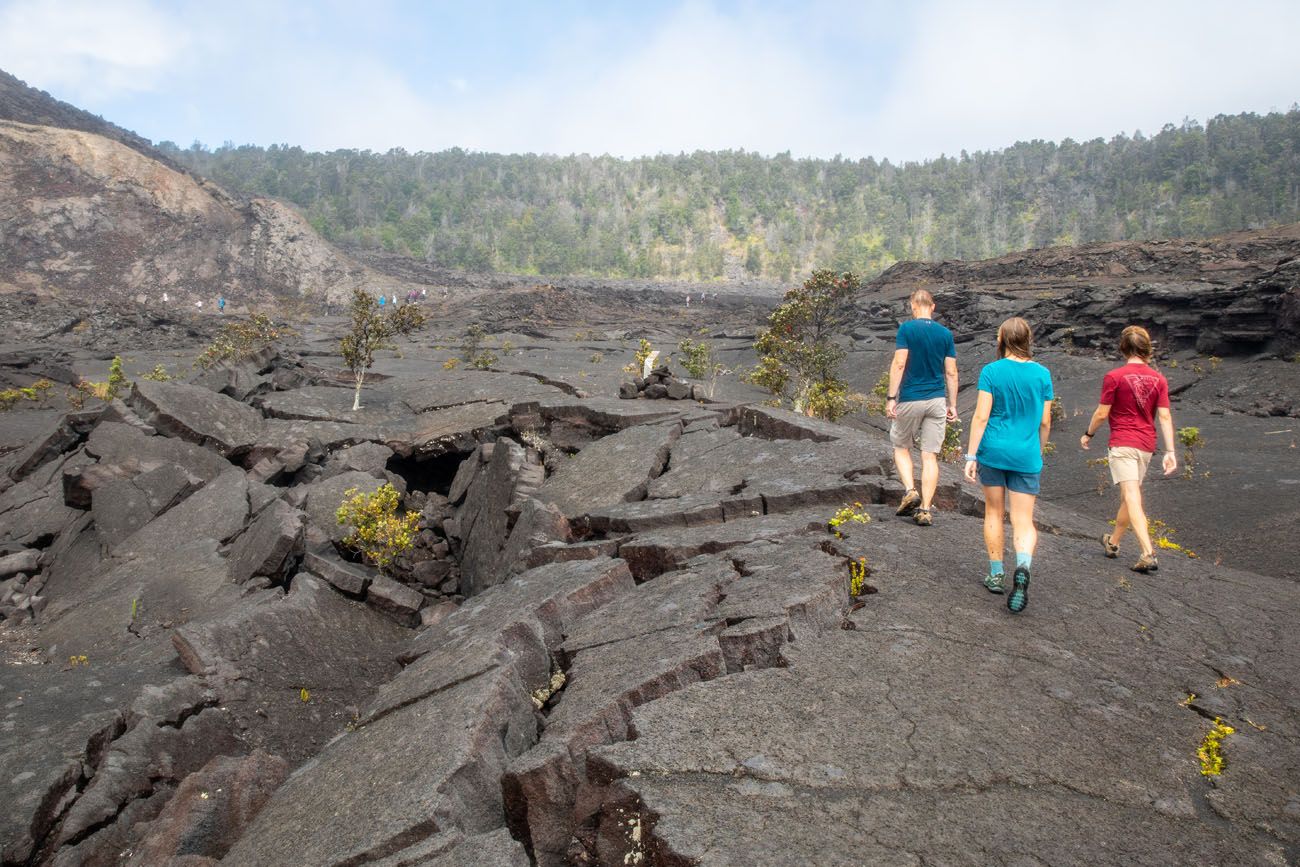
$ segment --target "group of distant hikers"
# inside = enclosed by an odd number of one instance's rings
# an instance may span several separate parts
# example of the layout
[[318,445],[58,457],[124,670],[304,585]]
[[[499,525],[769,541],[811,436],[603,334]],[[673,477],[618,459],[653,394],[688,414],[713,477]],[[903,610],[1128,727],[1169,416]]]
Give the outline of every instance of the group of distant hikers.
[[[1032,331],[1026,320],[1013,316],[999,326],[996,339],[998,359],[982,368],[965,461],[965,478],[982,486],[985,497],[984,538],[990,564],[982,583],[991,593],[1005,594],[1003,514],[1009,509],[1015,560],[1007,606],[1015,614],[1027,607],[1032,564],[1037,538],[1033,517],[1052,420],[1054,392],[1049,370],[1033,360]],[[890,372],[885,414],[892,419],[890,436],[899,477],[907,489],[896,513],[912,516],[917,525],[930,526],[939,473],[939,460],[948,423],[957,421],[958,372],[953,334],[933,319],[935,302],[929,291],[918,289],[909,298],[913,318],[899,326]],[[1131,570],[1146,574],[1159,568],[1143,509],[1141,486],[1156,448],[1157,423],[1164,449],[1162,468],[1167,477],[1178,468],[1167,379],[1151,366],[1153,347],[1148,331],[1133,324],[1122,331],[1118,347],[1125,364],[1104,374],[1099,403],[1080,439],[1081,448],[1089,449],[1103,422],[1110,426],[1107,460],[1112,480],[1121,493],[1113,531],[1099,537],[1106,558],[1117,558],[1122,537],[1131,527],[1141,552]],[[918,441],[922,466],[920,491],[916,488],[911,448]]]

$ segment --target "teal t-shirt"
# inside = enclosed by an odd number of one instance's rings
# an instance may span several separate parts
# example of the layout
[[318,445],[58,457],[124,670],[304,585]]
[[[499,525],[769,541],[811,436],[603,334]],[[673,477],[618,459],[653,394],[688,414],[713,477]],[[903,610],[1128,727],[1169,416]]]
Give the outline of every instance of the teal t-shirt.
[[950,330],[931,319],[918,318],[906,321],[899,327],[896,338],[896,348],[909,350],[898,398],[899,402],[927,400],[944,397],[946,392],[944,373],[946,357],[956,357],[955,342]]
[[988,425],[981,440],[976,457],[978,463],[987,467],[1025,473],[1042,472],[1042,456],[1038,433],[1046,402],[1052,401],[1054,395],[1050,372],[1037,362],[1019,362],[1004,358],[985,366],[979,377],[978,390],[992,394],[993,404]]

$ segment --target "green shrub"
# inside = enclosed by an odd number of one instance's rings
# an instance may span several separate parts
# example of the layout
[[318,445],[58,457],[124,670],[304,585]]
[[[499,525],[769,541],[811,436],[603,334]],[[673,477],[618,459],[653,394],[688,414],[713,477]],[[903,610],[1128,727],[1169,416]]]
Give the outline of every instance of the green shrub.
[[360,554],[363,558],[386,572],[398,555],[412,547],[418,527],[419,513],[398,514],[399,494],[392,485],[386,483],[372,493],[360,493],[357,488],[351,488],[344,492],[345,499],[336,511],[338,525],[350,525],[353,530],[343,539],[343,544]]

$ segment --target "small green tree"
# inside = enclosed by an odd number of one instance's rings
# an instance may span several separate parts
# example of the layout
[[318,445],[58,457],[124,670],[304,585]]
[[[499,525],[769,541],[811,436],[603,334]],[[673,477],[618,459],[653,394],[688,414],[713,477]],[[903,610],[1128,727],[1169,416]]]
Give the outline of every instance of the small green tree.
[[1184,427],[1177,430],[1177,440],[1183,447],[1184,470],[1183,475],[1185,479],[1192,479],[1196,471],[1196,455],[1199,449],[1203,447],[1205,442],[1198,427]]
[[794,411],[814,415],[833,420],[861,406],[863,397],[849,393],[847,385],[839,375],[839,367],[847,352],[834,341],[848,326],[853,311],[852,302],[861,285],[859,278],[851,272],[840,273],[820,268],[800,287],[789,290],[778,308],[771,314],[767,328],[761,331],[755,344],[760,363],[746,377],[747,381],[768,389],[779,403],[788,403]]
[[353,412],[360,409],[361,392],[366,372],[373,366],[375,352],[381,349],[394,348],[391,339],[397,335],[410,334],[425,323],[426,317],[418,305],[407,305],[395,308],[389,314],[382,311],[374,297],[362,289],[355,289],[351,303],[351,331],[340,341],[340,351],[355,380]]
[[278,325],[265,315],[258,313],[253,315],[246,321],[233,321],[224,325],[213,340],[195,360],[194,366],[206,369],[221,361],[238,361],[251,356],[264,346],[278,341],[295,333],[293,329],[284,325]]

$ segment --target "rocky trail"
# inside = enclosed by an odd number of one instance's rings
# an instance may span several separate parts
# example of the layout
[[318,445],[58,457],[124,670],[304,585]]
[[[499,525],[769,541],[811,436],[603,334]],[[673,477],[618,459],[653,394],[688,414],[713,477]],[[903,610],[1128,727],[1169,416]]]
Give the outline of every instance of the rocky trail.
[[[1300,853],[1298,584],[1280,567],[1231,568],[1235,558],[1165,556],[1157,576],[1135,576],[1094,542],[1110,499],[1097,497],[1089,469],[1071,479],[1063,445],[1054,497],[1045,492],[1031,608],[1017,618],[981,587],[980,494],[944,465],[935,527],[919,528],[892,513],[902,493],[877,418],[837,426],[757,405],[757,392],[728,375],[711,401],[615,398],[631,349],[621,333],[535,325],[490,335],[500,356],[490,370],[445,369],[457,331],[419,336],[380,358],[356,414],[333,353],[338,320],[318,320],[281,350],[162,383],[140,378],[157,362],[185,371],[183,344],[130,355],[131,388],[119,399],[74,410],[22,406],[0,415],[0,614],[0,834],[4,864],[267,865],[1293,863]],[[335,511],[348,489],[370,490],[392,482],[422,526],[414,550],[389,577],[340,555]],[[6,347],[6,377],[89,375],[104,363],[74,343]],[[1164,515],[1241,483],[1223,439],[1212,435],[1203,460],[1216,476],[1154,485]],[[1211,415],[1195,396],[1268,364],[1231,359],[1182,387],[1178,413],[1271,429],[1291,419]],[[1068,400],[1084,407],[1102,360],[1056,347],[1045,356]],[[1203,777],[1197,751],[1218,718],[1231,726],[1223,775]],[[1273,467],[1242,460],[1261,487],[1300,476],[1295,450],[1284,446]],[[884,328],[857,336],[849,366],[872,382]],[[720,358],[738,365],[749,344],[713,322]],[[717,315],[697,307],[698,322],[672,312],[657,327],[691,333]],[[828,532],[827,519],[852,503],[867,520]],[[963,376],[983,350],[964,342]],[[1274,515],[1243,517],[1247,537]],[[1293,563],[1296,546],[1285,541],[1274,559]]]

